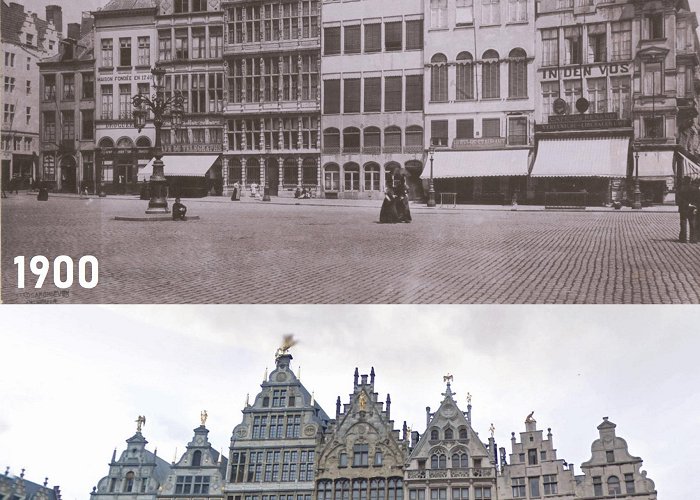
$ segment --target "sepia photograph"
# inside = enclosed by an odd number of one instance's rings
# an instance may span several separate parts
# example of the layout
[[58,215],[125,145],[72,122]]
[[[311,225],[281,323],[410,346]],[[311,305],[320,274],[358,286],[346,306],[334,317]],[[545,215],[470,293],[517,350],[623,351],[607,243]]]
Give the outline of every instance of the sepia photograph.
[[700,304],[700,165],[698,0],[82,0],[2,0],[3,87],[0,300],[8,304]]
[[155,315],[151,306],[72,306],[43,308],[40,316],[10,305],[2,308],[3,391],[0,418],[0,496],[8,500],[512,500],[695,499],[695,487],[687,478],[699,467],[697,417],[700,412],[697,323],[700,317],[696,308],[632,306],[624,308],[539,306],[535,315],[532,306],[161,306]]

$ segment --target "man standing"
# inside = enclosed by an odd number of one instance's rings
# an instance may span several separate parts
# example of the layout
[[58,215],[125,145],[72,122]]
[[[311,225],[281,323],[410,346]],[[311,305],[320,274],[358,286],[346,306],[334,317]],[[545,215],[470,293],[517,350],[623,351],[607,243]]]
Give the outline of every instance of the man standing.
[[686,243],[688,234],[689,216],[690,209],[689,208],[691,194],[690,177],[688,176],[684,176],[680,188],[679,188],[677,197],[680,217],[680,228],[679,241],[682,243]]
[[689,243],[697,243],[699,239],[698,235],[698,231],[700,231],[699,218],[700,220],[700,178],[696,178],[691,183],[689,202],[688,218],[689,226]]

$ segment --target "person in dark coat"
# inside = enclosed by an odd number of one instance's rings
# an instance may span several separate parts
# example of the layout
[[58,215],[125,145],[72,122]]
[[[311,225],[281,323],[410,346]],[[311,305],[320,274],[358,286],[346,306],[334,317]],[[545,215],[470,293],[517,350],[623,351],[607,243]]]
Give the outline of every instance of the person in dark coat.
[[690,177],[686,176],[682,179],[682,183],[678,191],[677,199],[680,217],[680,225],[679,242],[684,243],[687,241],[690,209],[689,208],[691,194]]
[[700,229],[700,178],[696,178],[691,183],[691,187],[689,191],[688,220],[689,224],[689,243],[697,243],[699,240],[698,233]]
[[385,196],[383,202],[380,212],[380,223],[396,223],[399,221],[396,206],[396,197],[393,188],[387,187],[385,192]]
[[178,197],[172,207],[172,216],[173,220],[186,220],[185,217],[187,210],[186,206],[180,202],[180,198]]
[[240,188],[240,184],[236,180],[233,185],[233,191],[231,197],[231,201],[240,201],[240,195],[239,197]]
[[44,185],[40,185],[37,196],[37,200],[40,201],[48,201],[48,190]]
[[405,177],[401,177],[398,182],[395,189],[396,191],[396,209],[398,216],[399,222],[410,223],[412,220],[409,204],[408,189],[406,185]]

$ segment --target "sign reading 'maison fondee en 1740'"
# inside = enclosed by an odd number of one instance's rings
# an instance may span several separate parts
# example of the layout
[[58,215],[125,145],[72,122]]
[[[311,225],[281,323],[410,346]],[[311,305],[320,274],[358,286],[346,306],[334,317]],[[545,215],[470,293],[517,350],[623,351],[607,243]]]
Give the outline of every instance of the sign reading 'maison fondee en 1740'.
[[629,75],[631,71],[630,63],[597,63],[579,66],[560,68],[547,68],[541,70],[543,80],[555,80],[561,78],[600,77],[622,75]]

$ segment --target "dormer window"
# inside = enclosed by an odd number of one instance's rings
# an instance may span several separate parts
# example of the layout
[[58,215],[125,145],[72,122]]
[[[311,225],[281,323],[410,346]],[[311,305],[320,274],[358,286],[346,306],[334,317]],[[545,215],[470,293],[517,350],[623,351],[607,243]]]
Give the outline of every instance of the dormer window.
[[134,477],[135,477],[134,473],[130,471],[126,474],[125,479],[123,491],[127,493],[131,492],[133,491],[134,481]]
[[642,24],[642,38],[647,40],[664,39],[664,14],[661,12],[655,12],[653,13],[649,13],[644,16]]
[[192,460],[192,466],[200,466],[201,464],[201,460],[202,452],[198,450],[193,453]]
[[454,433],[452,429],[448,428],[444,430],[444,436],[445,440],[450,440],[454,438]]
[[367,444],[356,444],[353,448],[354,455],[353,462],[353,467],[361,467],[368,466],[368,449],[369,449]]
[[446,455],[443,453],[434,453],[431,457],[431,469],[446,469]]
[[536,449],[529,449],[528,452],[528,465],[537,465],[538,462],[537,451]]
[[269,407],[270,403],[270,399],[269,396],[264,396],[262,402],[262,406],[266,408]]
[[342,452],[339,455],[339,467],[347,467],[348,463],[347,454],[348,453]]
[[459,430],[459,439],[468,439],[468,432],[466,428],[465,427],[461,427]]
[[439,439],[439,431],[436,429],[432,429],[431,432],[430,436],[430,440],[431,440],[435,441]]
[[285,389],[280,389],[278,390],[273,390],[272,407],[282,407],[286,406],[287,390]]
[[610,450],[609,450],[607,451],[606,452],[606,461],[609,463],[613,463],[615,460],[614,455],[614,451]]
[[30,33],[26,34],[26,44],[30,46],[33,46],[34,44],[34,38],[33,34],[28,34]]

